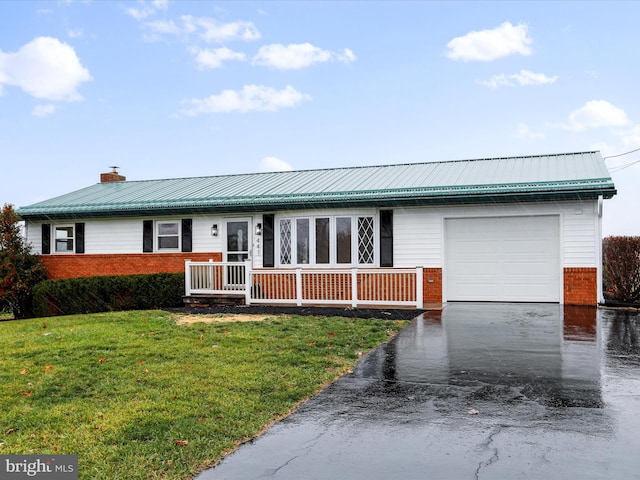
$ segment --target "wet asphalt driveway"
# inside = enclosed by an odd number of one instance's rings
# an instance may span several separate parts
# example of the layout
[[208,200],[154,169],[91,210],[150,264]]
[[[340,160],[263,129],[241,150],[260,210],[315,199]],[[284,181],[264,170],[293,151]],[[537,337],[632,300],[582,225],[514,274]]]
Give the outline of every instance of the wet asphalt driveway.
[[423,314],[391,341],[364,357],[352,374],[345,376],[300,407],[294,414],[271,427],[264,435],[243,446],[215,468],[202,473],[197,480],[414,479],[426,480],[435,479],[640,479],[640,317],[637,313],[543,304],[450,304],[441,312]]

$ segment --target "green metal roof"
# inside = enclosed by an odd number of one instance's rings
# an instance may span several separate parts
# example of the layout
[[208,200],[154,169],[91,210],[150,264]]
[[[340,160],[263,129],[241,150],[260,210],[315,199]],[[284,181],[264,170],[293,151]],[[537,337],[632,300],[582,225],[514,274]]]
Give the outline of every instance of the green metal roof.
[[163,213],[187,213],[265,211],[321,207],[380,206],[526,201],[605,197],[610,198],[617,192],[599,151],[565,154],[357,167],[154,180],[101,183],[19,209],[18,213],[25,219],[92,217],[120,215],[143,215]]

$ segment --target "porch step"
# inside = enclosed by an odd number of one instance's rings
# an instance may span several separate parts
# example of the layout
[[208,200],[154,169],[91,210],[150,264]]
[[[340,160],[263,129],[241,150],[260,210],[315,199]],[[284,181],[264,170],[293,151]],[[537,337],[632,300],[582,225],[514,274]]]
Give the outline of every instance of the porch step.
[[183,296],[183,301],[184,305],[194,307],[199,306],[224,305],[245,305],[245,298],[244,294],[228,294],[220,295],[198,294],[187,296]]

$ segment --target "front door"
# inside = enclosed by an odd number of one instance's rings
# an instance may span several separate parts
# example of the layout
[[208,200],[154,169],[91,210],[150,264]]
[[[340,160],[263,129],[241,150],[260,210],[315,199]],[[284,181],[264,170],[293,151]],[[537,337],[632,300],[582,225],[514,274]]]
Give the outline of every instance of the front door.
[[[227,237],[226,262],[243,262],[249,258],[249,220],[235,219],[226,221],[226,235]],[[227,287],[239,287],[244,285],[245,281],[245,267],[243,263],[242,265],[233,265],[227,266],[227,276],[226,283]]]
[[249,256],[249,220],[232,220],[227,222],[226,227],[227,241],[227,262],[244,262]]

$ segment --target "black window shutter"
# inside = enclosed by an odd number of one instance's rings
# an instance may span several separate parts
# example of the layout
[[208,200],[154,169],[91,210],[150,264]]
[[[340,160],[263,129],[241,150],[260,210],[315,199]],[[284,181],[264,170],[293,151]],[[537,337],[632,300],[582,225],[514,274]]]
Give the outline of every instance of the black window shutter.
[[153,252],[153,244],[154,246],[153,237],[153,220],[143,220],[143,252]]
[[80,254],[85,254],[85,223],[75,223],[75,253]]
[[393,210],[380,210],[380,267],[393,267]]
[[274,235],[274,224],[275,214],[265,214],[263,217],[263,267],[274,267],[275,248]]
[[51,224],[42,224],[42,237],[41,254],[51,254]]
[[181,238],[182,236],[182,252],[192,252],[192,219],[182,219]]

